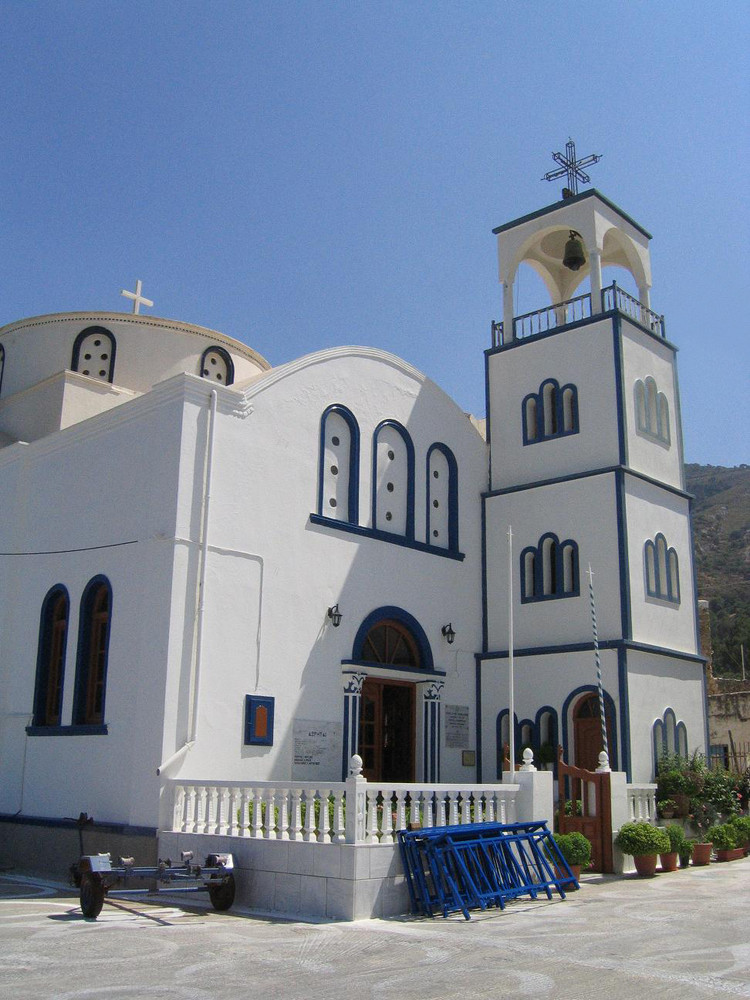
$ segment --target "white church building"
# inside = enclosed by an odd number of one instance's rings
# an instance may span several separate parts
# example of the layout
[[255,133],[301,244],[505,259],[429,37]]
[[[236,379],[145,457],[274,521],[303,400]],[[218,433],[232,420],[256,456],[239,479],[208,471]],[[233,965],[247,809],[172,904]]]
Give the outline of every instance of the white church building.
[[[602,744],[587,570],[593,567],[600,657],[611,766],[632,781],[649,782],[661,751],[706,749],[704,667],[698,644],[689,496],[685,489],[675,349],[650,301],[649,233],[596,190],[586,190],[496,229],[504,310],[486,354],[487,425],[469,418],[439,387],[402,359],[370,347],[339,347],[272,366],[248,346],[209,329],[135,312],[63,313],[18,320],[0,328],[0,843],[6,850],[85,812],[127,836],[156,840],[164,781],[342,782],[352,753],[361,755],[368,782],[500,782],[509,735],[509,615],[513,613],[514,743],[533,747],[538,760],[560,743],[569,763],[593,768]],[[533,267],[548,288],[550,304],[527,316],[513,316],[513,282],[522,263]],[[632,275],[633,296],[602,278],[607,267]]]

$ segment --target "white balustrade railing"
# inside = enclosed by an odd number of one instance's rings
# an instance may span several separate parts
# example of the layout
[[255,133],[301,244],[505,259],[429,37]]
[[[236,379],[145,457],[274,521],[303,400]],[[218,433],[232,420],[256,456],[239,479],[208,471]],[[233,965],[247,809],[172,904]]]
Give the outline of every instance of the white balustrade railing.
[[655,826],[657,821],[656,796],[657,784],[645,784],[639,785],[627,784],[627,793],[628,819],[632,822],[644,820]]
[[383,784],[369,783],[359,775],[344,782],[319,783],[303,782],[278,782],[186,781],[169,778],[165,783],[165,793],[171,796],[171,831],[273,840],[325,843],[395,843],[397,830],[416,824],[426,827],[488,822],[513,822],[516,818],[517,785],[418,784],[414,783]]

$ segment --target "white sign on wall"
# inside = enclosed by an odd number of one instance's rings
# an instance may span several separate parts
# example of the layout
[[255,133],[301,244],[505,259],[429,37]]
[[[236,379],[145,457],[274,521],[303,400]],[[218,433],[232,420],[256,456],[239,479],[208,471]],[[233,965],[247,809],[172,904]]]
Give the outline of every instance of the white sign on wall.
[[444,711],[446,748],[465,748],[470,745],[469,730],[469,706],[446,705]]
[[341,722],[295,719],[293,727],[293,754],[292,779],[301,781],[328,780],[341,780],[343,727]]

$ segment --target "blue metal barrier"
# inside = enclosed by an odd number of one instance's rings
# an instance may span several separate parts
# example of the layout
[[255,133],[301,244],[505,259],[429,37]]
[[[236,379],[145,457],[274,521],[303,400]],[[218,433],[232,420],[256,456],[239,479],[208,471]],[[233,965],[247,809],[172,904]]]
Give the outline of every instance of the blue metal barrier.
[[508,900],[527,895],[533,900],[543,891],[550,900],[554,889],[564,899],[564,885],[577,888],[577,883],[544,821],[506,824],[491,823],[441,827],[397,832],[413,912],[432,917],[439,911],[444,917],[453,912],[461,911],[466,919],[470,919],[470,910],[496,906],[503,909]]

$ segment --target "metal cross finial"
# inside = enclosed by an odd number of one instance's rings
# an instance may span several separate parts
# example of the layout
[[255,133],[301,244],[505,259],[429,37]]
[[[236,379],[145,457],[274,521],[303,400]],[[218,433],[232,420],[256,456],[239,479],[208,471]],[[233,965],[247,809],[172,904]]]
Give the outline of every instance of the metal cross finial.
[[[594,164],[602,158],[602,154],[591,154],[579,160],[576,159],[575,141],[569,138],[564,155],[558,152],[552,152],[554,161],[561,165],[559,169],[546,173],[542,179],[550,181],[567,175],[567,188],[563,192],[563,197],[569,197],[578,194],[578,182],[590,183],[590,177],[581,168]],[[566,196],[566,190],[571,193]]]
[[133,300],[133,314],[139,314],[141,304],[153,308],[154,302],[142,296],[141,292],[142,284],[140,279],[136,281],[136,289],[135,293],[125,290],[121,290],[121,295]]

